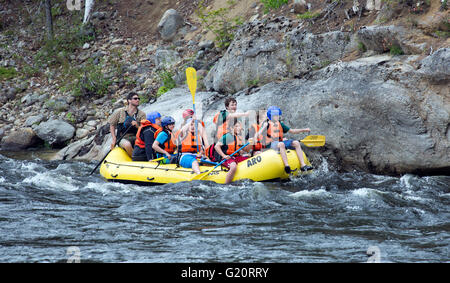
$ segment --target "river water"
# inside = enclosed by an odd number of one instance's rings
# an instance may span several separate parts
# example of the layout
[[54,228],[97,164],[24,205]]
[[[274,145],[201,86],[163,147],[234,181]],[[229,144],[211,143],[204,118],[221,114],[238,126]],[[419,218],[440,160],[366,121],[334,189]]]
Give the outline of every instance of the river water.
[[[8,157],[3,153],[0,158],[0,262],[164,262],[365,262],[370,261],[393,262],[449,262],[450,230],[450,176],[437,176],[421,177],[409,174],[399,177],[381,176],[358,172],[339,173],[329,170],[325,161],[313,174],[283,183],[240,182],[229,185],[219,185],[203,181],[155,186],[142,186],[107,182],[97,173],[88,175],[96,164],[73,161],[49,161],[30,153]],[[370,257],[368,251],[374,251]]]

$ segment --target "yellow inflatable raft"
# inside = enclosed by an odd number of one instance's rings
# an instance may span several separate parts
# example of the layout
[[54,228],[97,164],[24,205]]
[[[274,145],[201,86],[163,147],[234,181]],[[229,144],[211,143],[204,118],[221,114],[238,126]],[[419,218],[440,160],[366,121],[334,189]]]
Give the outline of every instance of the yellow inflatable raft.
[[[117,182],[147,184],[159,184],[174,183],[186,181],[190,181],[195,175],[192,169],[184,168],[180,167],[175,164],[159,164],[159,162],[140,162],[132,161],[129,155],[120,147],[116,147],[108,155],[102,163],[100,169],[100,174],[109,181]],[[273,150],[268,150],[238,164],[238,167],[233,181],[248,179],[255,181],[269,181],[289,178],[289,175],[285,173],[284,166],[280,154]],[[225,183],[226,169],[219,166],[201,180],[210,181],[223,184]],[[287,153],[289,164],[292,170],[292,175],[298,175],[300,171],[300,166],[295,150],[288,150]],[[201,172],[205,172],[213,168],[210,166],[200,166]],[[305,155],[304,155],[306,164],[311,165]]]

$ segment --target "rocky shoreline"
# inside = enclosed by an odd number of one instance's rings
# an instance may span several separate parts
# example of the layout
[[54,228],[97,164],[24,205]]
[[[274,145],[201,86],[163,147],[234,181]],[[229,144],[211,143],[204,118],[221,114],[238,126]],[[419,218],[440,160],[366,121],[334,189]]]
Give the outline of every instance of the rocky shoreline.
[[[241,111],[254,110],[278,104],[283,110],[285,122],[293,127],[310,127],[314,134],[324,134],[327,138],[326,146],[315,150],[305,149],[312,158],[318,160],[324,159],[339,171],[359,170],[380,174],[450,174],[450,46],[448,39],[436,41],[426,33],[423,21],[410,28],[394,25],[377,25],[365,26],[353,31],[333,31],[317,34],[308,31],[307,22],[278,17],[267,20],[252,19],[242,26],[225,52],[215,47],[212,41],[200,41],[201,36],[191,40],[181,40],[178,35],[193,30],[192,26],[186,26],[175,11],[170,11],[160,22],[163,41],[145,46],[132,46],[124,39],[109,35],[83,46],[83,51],[70,60],[81,63],[89,59],[99,58],[107,62],[105,66],[111,67],[116,59],[114,50],[123,50],[120,62],[124,72],[122,77],[114,77],[114,83],[108,86],[109,94],[86,103],[60,92],[57,85],[32,79],[27,83],[16,81],[4,84],[0,102],[0,137],[2,150],[19,150],[35,146],[39,143],[62,148],[54,158],[58,160],[100,160],[109,149],[110,137],[106,117],[123,104],[123,98],[128,91],[134,91],[143,96],[157,92],[156,70],[178,68],[179,72],[174,75],[177,87],[157,99],[143,104],[141,109],[147,112],[155,109],[180,121],[182,110],[192,105],[192,98],[184,82],[182,66],[191,65],[198,70],[201,86],[196,99],[198,111],[212,132],[212,116],[223,107],[223,101],[228,94],[236,97]],[[440,22],[449,11],[435,13],[430,25]],[[171,31],[163,27],[166,20],[176,29]],[[167,20],[171,14],[173,21]]]

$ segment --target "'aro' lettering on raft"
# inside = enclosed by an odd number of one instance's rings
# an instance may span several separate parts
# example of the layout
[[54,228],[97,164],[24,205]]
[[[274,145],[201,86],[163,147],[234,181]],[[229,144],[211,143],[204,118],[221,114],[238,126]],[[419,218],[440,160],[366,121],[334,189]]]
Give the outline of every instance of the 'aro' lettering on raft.
[[261,162],[262,159],[261,156],[257,156],[257,157],[252,158],[247,161],[247,167],[250,167],[256,164]]

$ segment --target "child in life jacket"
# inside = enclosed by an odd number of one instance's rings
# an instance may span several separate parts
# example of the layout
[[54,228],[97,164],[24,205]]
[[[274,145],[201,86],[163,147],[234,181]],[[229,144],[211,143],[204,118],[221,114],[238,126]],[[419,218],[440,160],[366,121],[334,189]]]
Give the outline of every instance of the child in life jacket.
[[161,127],[161,114],[158,112],[152,112],[147,114],[146,119],[141,121],[141,125],[137,131],[135,145],[132,154],[132,161],[148,161],[156,159],[156,153],[153,149],[152,146],[155,139],[155,134]]
[[[164,117],[161,121],[162,128],[155,133],[155,140],[152,147],[158,153],[157,156],[158,158],[164,156],[166,158],[161,162],[164,164],[177,163],[178,158],[178,154],[174,154],[178,146],[174,142],[175,138],[173,132],[175,125],[175,120],[171,117]],[[192,168],[196,174],[200,174],[200,171],[198,163],[196,160],[191,162],[186,161],[182,163],[180,159],[180,166],[187,168]]]
[[286,149],[291,149],[296,151],[298,159],[300,163],[301,167],[301,171],[306,171],[314,169],[310,166],[306,165],[303,156],[303,152],[301,148],[300,142],[297,140],[288,140],[283,138],[283,135],[287,133],[296,134],[304,132],[310,132],[310,128],[298,129],[293,129],[285,125],[280,119],[282,112],[280,108],[276,106],[270,106],[267,111],[267,120],[261,124],[260,131],[255,135],[255,139],[259,135],[263,135],[263,142],[267,148],[275,149],[279,151],[285,166],[285,171],[288,175],[291,171],[286,154]]
[[225,184],[231,183],[233,179],[236,172],[238,163],[248,159],[248,157],[242,155],[242,151],[250,151],[251,145],[247,146],[240,151],[231,156],[230,155],[240,148],[245,144],[244,140],[242,136],[242,130],[243,130],[241,122],[236,119],[234,119],[229,122],[228,127],[228,132],[222,136],[220,140],[216,143],[215,147],[216,155],[215,161],[219,162],[224,159],[227,159],[222,165],[230,170],[227,172],[226,177]]

